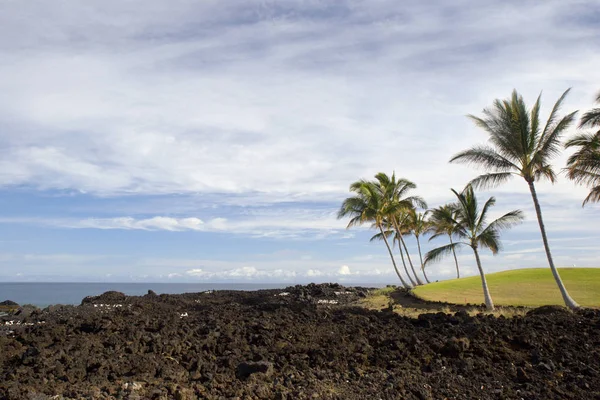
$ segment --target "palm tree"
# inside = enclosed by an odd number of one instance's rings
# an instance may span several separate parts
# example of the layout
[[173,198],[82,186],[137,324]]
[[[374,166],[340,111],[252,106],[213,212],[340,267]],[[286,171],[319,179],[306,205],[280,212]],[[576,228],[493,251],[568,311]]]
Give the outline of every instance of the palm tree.
[[510,99],[502,100],[495,100],[492,108],[483,109],[483,118],[469,115],[476,125],[485,130],[489,135],[489,145],[480,145],[459,153],[452,157],[450,162],[460,162],[478,165],[488,171],[469,182],[476,188],[493,187],[505,182],[515,175],[522,177],[527,183],[532,197],[549,265],[566,305],[573,309],[580,307],[569,295],[554,264],[545,229],[541,210],[534,183],[545,178],[555,183],[556,176],[550,164],[551,158],[560,152],[560,137],[574,120],[576,111],[560,118],[558,114],[563,101],[570,89],[567,89],[555,104],[545,125],[541,127],[539,118],[541,94],[530,111],[528,110],[522,96],[514,90]]
[[408,222],[409,222],[410,231],[414,236],[416,240],[418,247],[419,256],[421,265],[421,269],[427,283],[430,283],[425,271],[425,266],[423,260],[421,248],[420,243],[420,237],[426,233],[430,232],[431,228],[431,224],[427,218],[428,210],[424,213],[418,212],[413,208],[408,212],[409,218]]
[[379,188],[371,182],[360,180],[351,184],[350,191],[355,193],[355,195],[344,200],[338,213],[338,219],[349,216],[351,218],[347,226],[347,229],[367,223],[372,223],[375,227],[379,229],[388,251],[394,268],[403,286],[406,288],[412,287],[403,278],[400,273],[395,262],[387,237],[384,233],[385,218],[391,210],[383,201],[383,197]]
[[[596,202],[600,201],[600,129],[596,133],[591,133],[579,134],[568,141],[565,145],[566,149],[573,147],[577,149],[575,153],[568,158],[567,165],[567,177],[579,184],[583,184],[591,187],[590,192],[583,202],[582,207],[588,202]],[[600,128],[600,113],[600,108],[595,108],[585,113],[580,122],[579,128]],[[600,103],[600,92],[597,96],[596,102]]]
[[[450,244],[453,244],[453,236],[455,233],[456,226],[454,222],[456,217],[457,210],[455,204],[447,204],[431,210],[429,220],[431,227],[431,232],[433,233],[429,240],[432,240],[443,235],[448,235]],[[457,279],[460,279],[460,270],[455,250],[453,247],[452,251],[456,267]]]
[[453,220],[455,224],[455,235],[463,240],[431,250],[426,254],[425,263],[435,262],[458,247],[466,245],[472,248],[481,278],[485,302],[487,310],[492,311],[494,307],[480,259],[478,248],[488,248],[495,255],[500,249],[500,231],[523,221],[523,213],[519,210],[512,211],[495,220],[488,224],[486,220],[489,209],[495,204],[495,197],[490,197],[480,210],[472,185],[468,185],[460,194],[453,189],[452,191],[458,199],[455,217]]
[[388,204],[388,210],[391,211],[388,215],[390,221],[395,228],[397,233],[396,238],[399,242],[398,247],[401,244],[404,249],[412,271],[418,286],[423,284],[415,270],[409,252],[403,239],[403,235],[406,231],[405,223],[408,219],[408,211],[416,207],[427,208],[426,202],[419,196],[406,196],[409,192],[417,187],[415,183],[403,178],[396,179],[395,172],[391,177],[381,172],[375,175],[376,183],[380,188]]

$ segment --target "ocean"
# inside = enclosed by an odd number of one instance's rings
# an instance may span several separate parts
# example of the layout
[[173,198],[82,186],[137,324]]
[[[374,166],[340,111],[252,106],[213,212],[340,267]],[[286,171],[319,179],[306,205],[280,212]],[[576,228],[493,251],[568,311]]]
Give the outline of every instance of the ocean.
[[194,292],[200,292],[208,290],[251,290],[284,288],[293,284],[235,283],[45,283],[13,282],[5,283],[0,281],[0,301],[11,300],[21,305],[32,304],[41,308],[54,304],[79,305],[84,297],[98,295],[111,290],[122,292],[128,295],[144,295],[151,289],[158,294],[176,294]]

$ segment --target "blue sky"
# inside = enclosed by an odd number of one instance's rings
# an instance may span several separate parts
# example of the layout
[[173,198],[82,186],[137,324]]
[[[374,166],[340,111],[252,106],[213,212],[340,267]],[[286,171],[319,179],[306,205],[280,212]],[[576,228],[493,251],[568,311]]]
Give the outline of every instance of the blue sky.
[[[542,90],[544,114],[565,89],[572,87],[564,111],[589,109],[600,85],[600,4],[595,1],[456,1],[452,2],[342,1],[117,1],[89,2],[28,0],[0,2],[0,281],[135,281],[294,282],[321,281],[397,283],[383,244],[367,242],[371,233],[365,229],[349,230],[334,217],[351,181],[391,171],[418,183],[418,191],[433,207],[451,200],[450,188],[460,189],[478,171],[446,163],[452,154],[486,139],[466,118],[517,88],[531,104]],[[561,266],[599,267],[597,206],[579,207],[587,191],[561,178],[557,185],[538,185],[555,260]],[[484,268],[489,271],[546,265],[526,183],[515,181],[482,196],[497,196],[496,214],[516,208],[524,209],[528,221],[504,235],[504,252],[498,256],[484,255]],[[446,279],[454,273],[450,259],[430,268],[432,279]],[[476,273],[471,255],[465,249],[459,257],[465,274]],[[567,153],[555,160],[556,169],[563,168]],[[413,260],[419,259],[413,241]],[[427,250],[442,242],[424,244]]]

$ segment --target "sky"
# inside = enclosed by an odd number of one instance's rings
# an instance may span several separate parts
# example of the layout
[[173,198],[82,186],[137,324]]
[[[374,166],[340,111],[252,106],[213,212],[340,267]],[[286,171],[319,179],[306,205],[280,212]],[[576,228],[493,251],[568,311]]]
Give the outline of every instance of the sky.
[[[572,88],[562,112],[590,109],[600,84],[600,3],[596,1],[412,1],[226,0],[194,2],[186,0],[26,1],[0,1],[0,281],[293,282],[398,283],[383,243],[371,243],[368,227],[346,230],[346,222],[335,217],[352,181],[386,171],[411,180],[419,186],[413,194],[423,196],[432,208],[452,200],[451,187],[459,190],[481,170],[447,162],[454,153],[486,141],[486,135],[464,116],[479,113],[497,98],[507,98],[515,87],[531,105],[542,92],[542,118],[566,88]],[[558,266],[600,267],[598,205],[580,206],[587,192],[561,176],[557,184],[539,183],[538,190],[555,262]],[[503,235],[503,251],[498,255],[482,254],[485,271],[547,266],[529,192],[525,181],[516,180],[491,191],[478,193],[483,200],[496,196],[495,216],[517,208],[524,210],[527,221]],[[454,268],[451,258],[427,267],[431,280],[453,278]],[[476,274],[473,256],[466,248],[458,256],[464,276]],[[422,240],[424,252],[446,242]],[[553,160],[557,170],[563,169],[568,152]],[[415,240],[408,239],[413,261],[419,263]]]

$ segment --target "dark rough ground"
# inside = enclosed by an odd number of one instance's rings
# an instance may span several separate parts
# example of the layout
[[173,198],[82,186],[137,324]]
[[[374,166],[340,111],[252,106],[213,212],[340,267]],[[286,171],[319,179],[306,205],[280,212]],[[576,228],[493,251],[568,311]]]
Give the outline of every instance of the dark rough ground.
[[[323,285],[266,291],[199,293],[195,294],[130,297],[114,292],[84,300],[81,306],[52,307],[43,311],[25,312],[0,318],[0,399],[43,399],[52,398],[130,399],[445,399],[600,399],[600,310],[589,310],[572,313],[553,307],[537,309],[525,316],[509,319],[486,316],[469,317],[466,313],[421,315],[418,319],[409,319],[392,313],[371,311],[347,305],[364,295],[363,290]],[[338,300],[340,304],[317,304],[319,300]],[[4,320],[22,321],[20,325],[4,325]]]

